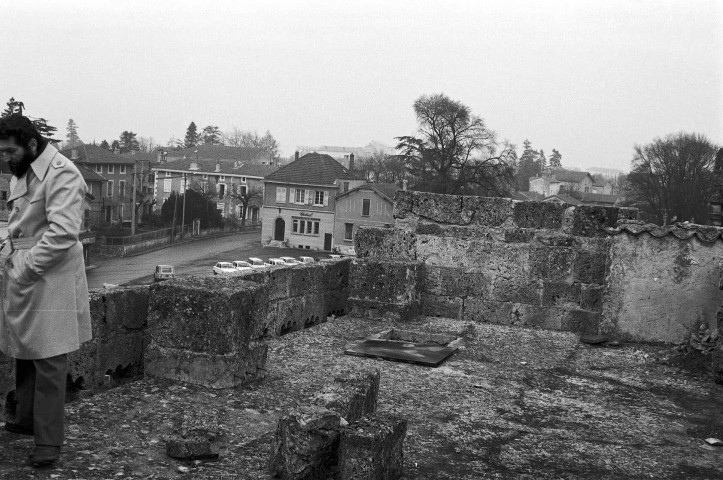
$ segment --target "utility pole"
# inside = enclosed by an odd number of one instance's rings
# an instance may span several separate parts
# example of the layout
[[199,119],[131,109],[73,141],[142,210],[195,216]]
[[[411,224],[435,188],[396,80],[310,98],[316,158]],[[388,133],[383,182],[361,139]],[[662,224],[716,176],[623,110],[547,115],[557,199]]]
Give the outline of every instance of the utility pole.
[[181,239],[185,238],[184,237],[185,227],[185,218],[186,202],[187,184],[187,180],[186,173],[184,173],[183,176],[183,191],[184,189],[183,198],[182,218],[182,222]]
[[136,169],[134,164],[132,168],[132,174],[133,178],[132,187],[131,224],[131,237],[135,236],[136,224]]
[[175,233],[176,223],[177,201],[177,196],[174,200],[174,204],[173,219],[172,226],[171,243],[175,242]]

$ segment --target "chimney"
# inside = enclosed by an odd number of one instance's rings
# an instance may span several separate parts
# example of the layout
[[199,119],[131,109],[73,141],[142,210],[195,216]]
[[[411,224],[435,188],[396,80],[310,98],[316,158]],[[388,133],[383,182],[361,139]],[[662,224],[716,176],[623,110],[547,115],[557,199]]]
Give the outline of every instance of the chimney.
[[406,179],[404,179],[402,183],[402,190],[405,191],[407,190],[408,186],[408,180]]
[[349,157],[349,170],[352,171],[354,170],[354,155],[352,152]]
[[220,169],[220,164],[221,163],[217,162],[215,168],[215,172],[220,172],[221,168]]
[[71,160],[78,160],[79,158],[78,150],[75,148],[73,148],[71,152]]
[[299,150],[295,151],[295,161],[299,159],[299,151],[297,151]]

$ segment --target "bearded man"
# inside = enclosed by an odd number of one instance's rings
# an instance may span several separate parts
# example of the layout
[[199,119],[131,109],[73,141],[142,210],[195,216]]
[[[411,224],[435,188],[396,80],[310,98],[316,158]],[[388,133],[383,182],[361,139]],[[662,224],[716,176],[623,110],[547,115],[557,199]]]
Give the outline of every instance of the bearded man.
[[87,187],[77,167],[44,139],[29,119],[19,115],[0,118],[0,159],[4,160],[13,176],[10,183],[8,234],[0,251],[0,296],[2,303],[0,310],[0,351],[15,359],[16,375],[16,404],[15,421],[5,423],[5,429],[16,434],[34,435],[35,448],[28,459],[33,466],[47,466],[57,461],[63,441],[64,407],[67,370],[67,354],[78,349],[80,344],[91,339],[91,328],[87,284],[82,246],[79,237],[83,214],[83,201]]

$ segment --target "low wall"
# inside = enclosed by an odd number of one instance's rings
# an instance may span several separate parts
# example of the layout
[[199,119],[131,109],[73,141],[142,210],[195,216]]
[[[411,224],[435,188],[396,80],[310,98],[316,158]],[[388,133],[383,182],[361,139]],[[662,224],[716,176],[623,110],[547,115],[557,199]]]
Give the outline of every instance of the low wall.
[[[719,303],[717,284],[717,263],[723,256],[722,229],[714,227],[662,227],[642,226],[636,219],[636,209],[589,206],[570,207],[544,202],[520,202],[509,199],[442,195],[403,191],[395,197],[395,226],[391,228],[360,228],[355,238],[356,254],[363,259],[358,268],[372,270],[392,260],[423,265],[420,283],[421,297],[421,312],[426,315],[449,317],[475,321],[565,330],[588,334],[604,334],[632,340],[678,342],[705,321],[713,324]],[[360,296],[375,294],[356,292]]]
[[[156,285],[90,290],[90,304],[93,338],[69,355],[69,375],[71,398],[75,390],[95,391],[113,387],[145,372],[147,362],[146,353],[155,333],[156,346],[192,352],[223,355],[233,350],[234,346],[222,352],[220,340],[238,339],[255,348],[258,355],[249,359],[255,362],[263,357],[265,339],[324,322],[331,315],[341,315],[347,312],[350,259],[341,259],[250,273],[246,278],[238,277],[225,278],[197,277],[163,282]],[[0,353],[0,405],[4,405],[8,392],[14,390],[13,360]],[[212,320],[219,322],[212,328],[202,322]],[[236,304],[227,302],[232,296]],[[209,312],[219,312],[213,317]]]

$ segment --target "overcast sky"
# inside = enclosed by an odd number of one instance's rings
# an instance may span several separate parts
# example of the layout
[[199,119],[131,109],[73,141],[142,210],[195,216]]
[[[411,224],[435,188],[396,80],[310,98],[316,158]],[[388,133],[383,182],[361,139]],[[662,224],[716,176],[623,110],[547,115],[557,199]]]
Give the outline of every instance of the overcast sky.
[[25,103],[27,115],[46,118],[64,140],[68,119],[74,119],[84,142],[116,139],[126,129],[165,145],[172,136],[182,139],[191,120],[199,126],[216,125],[224,132],[235,126],[245,130],[272,131],[286,157],[300,145],[363,146],[374,140],[393,146],[397,136],[413,134],[417,126],[411,104],[422,94],[442,93],[469,106],[491,128],[520,147],[526,138],[549,156],[553,147],[561,152],[563,166],[629,168],[634,146],[679,131],[702,133],[718,144],[723,143],[723,0],[571,1],[259,1],[43,1],[1,2],[0,51],[0,104],[13,97]]

